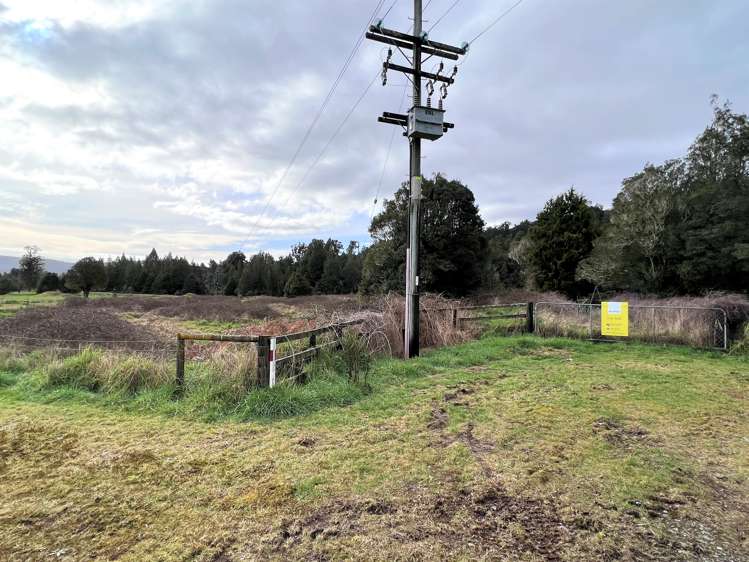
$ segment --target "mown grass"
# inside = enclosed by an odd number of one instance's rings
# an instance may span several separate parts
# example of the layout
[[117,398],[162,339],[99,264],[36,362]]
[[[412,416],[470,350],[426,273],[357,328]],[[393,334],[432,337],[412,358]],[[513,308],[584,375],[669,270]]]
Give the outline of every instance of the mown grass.
[[[0,531],[4,535],[0,558],[39,560],[58,552],[61,559],[99,558],[183,560],[297,558],[437,559],[460,558],[544,559],[519,538],[533,535],[526,520],[504,519],[484,544],[476,506],[451,504],[500,482],[508,497],[536,499],[554,508],[569,537],[556,551],[565,560],[635,559],[642,551],[663,559],[681,559],[673,534],[686,521],[700,521],[713,543],[700,545],[706,557],[718,547],[740,560],[749,496],[749,418],[747,411],[749,360],[681,348],[549,340],[523,336],[483,340],[429,352],[414,361],[380,360],[373,365],[366,385],[344,386],[335,358],[319,364],[301,393],[284,386],[251,394],[243,403],[223,406],[220,394],[196,392],[174,401],[167,386],[119,396],[62,386],[51,389],[32,384],[36,376],[21,372],[0,375]],[[651,518],[655,498],[667,499],[672,515]],[[678,541],[701,540],[696,532]]]

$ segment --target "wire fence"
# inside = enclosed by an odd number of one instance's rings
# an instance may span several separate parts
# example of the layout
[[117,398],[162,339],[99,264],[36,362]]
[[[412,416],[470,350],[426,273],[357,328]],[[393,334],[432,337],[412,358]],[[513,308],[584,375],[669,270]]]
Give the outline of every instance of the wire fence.
[[176,343],[164,340],[108,340],[104,339],[90,340],[51,338],[45,338],[0,334],[0,346],[17,348],[26,351],[41,349],[58,352],[65,354],[77,353],[88,348],[162,358],[173,356],[177,348]]
[[629,304],[628,328],[629,334],[626,338],[614,337],[602,334],[601,319],[601,304],[544,302],[539,302],[534,305],[535,333],[547,337],[567,337],[600,341],[616,341],[626,339],[644,342],[687,345],[700,348],[727,350],[729,343],[727,314],[725,310],[715,307],[671,306],[645,305]]

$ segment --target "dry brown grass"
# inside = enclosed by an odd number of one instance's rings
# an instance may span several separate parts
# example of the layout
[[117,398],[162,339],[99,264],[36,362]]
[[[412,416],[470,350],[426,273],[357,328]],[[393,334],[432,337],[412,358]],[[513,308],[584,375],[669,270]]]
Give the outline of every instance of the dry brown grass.
[[[605,300],[629,302],[629,338],[647,342],[685,344],[697,347],[718,348],[724,346],[723,313],[714,309],[725,310],[728,323],[729,338],[740,336],[749,316],[749,301],[743,295],[717,294],[700,297],[683,297],[661,298],[624,293],[606,298]],[[540,305],[537,310],[536,321],[537,333],[547,336],[580,337],[601,337],[600,306],[577,305],[569,303],[565,305]]]
[[[460,301],[448,299],[439,295],[425,294],[420,297],[420,347],[441,347],[467,341],[476,335],[475,330],[471,328],[461,327],[454,327],[452,323],[452,309],[461,305]],[[381,299],[378,304],[381,310],[383,331],[387,336],[393,355],[402,356],[404,349],[403,332],[405,308],[405,302],[402,295],[390,294]]]

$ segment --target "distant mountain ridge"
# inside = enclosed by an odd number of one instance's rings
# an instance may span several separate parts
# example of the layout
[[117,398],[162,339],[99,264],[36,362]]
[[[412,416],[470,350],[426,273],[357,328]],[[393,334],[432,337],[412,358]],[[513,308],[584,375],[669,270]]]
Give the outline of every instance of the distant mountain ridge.
[[[45,267],[46,271],[60,274],[68,271],[72,267],[72,263],[57,260],[45,259]],[[10,271],[11,269],[20,267],[19,266],[18,262],[20,258],[11,256],[0,256],[0,273],[5,273]]]

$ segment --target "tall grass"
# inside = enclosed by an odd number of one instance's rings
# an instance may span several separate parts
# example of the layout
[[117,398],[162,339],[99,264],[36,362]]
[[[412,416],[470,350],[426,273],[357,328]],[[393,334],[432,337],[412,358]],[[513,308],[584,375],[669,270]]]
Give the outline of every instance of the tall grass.
[[[420,301],[420,346],[425,347],[440,347],[468,341],[477,335],[476,328],[465,326],[453,326],[452,319],[452,309],[460,305],[460,301],[451,300],[439,295],[423,295]],[[401,295],[390,294],[383,298],[381,302],[383,330],[386,335],[393,355],[402,357],[404,346],[403,330],[405,313],[404,299]]]
[[134,393],[144,389],[155,388],[169,383],[172,376],[171,370],[166,362],[135,354],[125,354],[89,348],[85,348],[79,353],[53,361],[42,369],[46,386],[51,387],[66,386],[84,390],[117,393]]
[[350,404],[369,392],[366,382],[370,356],[362,345],[363,340],[352,333],[343,335],[341,351],[323,353],[302,367],[304,384],[285,379],[273,388],[257,388],[256,354],[253,346],[223,346],[211,348],[211,352],[187,362],[184,391],[176,397],[174,364],[173,360],[90,348],[65,356],[37,351],[27,354],[6,348],[0,352],[0,371],[27,372],[23,377],[10,377],[10,381],[19,381],[21,390],[32,398],[76,399],[99,401],[104,405],[169,414],[179,414],[209,421],[229,417],[241,419],[282,417],[307,413],[327,406]]
[[58,352],[50,348],[43,348],[30,351],[25,347],[12,344],[7,344],[0,347],[0,371],[12,372],[13,373],[33,371],[49,363],[60,356]]
[[[741,295],[716,294],[703,297],[678,297],[662,299],[629,294],[618,294],[606,300],[629,302],[629,339],[648,342],[682,344],[705,348],[724,347],[724,315],[718,309],[725,310],[729,337],[740,338],[749,317],[749,301]],[[597,339],[601,333],[601,307],[568,303],[564,304],[541,305],[537,308],[536,321],[537,332],[541,335],[586,338],[591,336]]]

